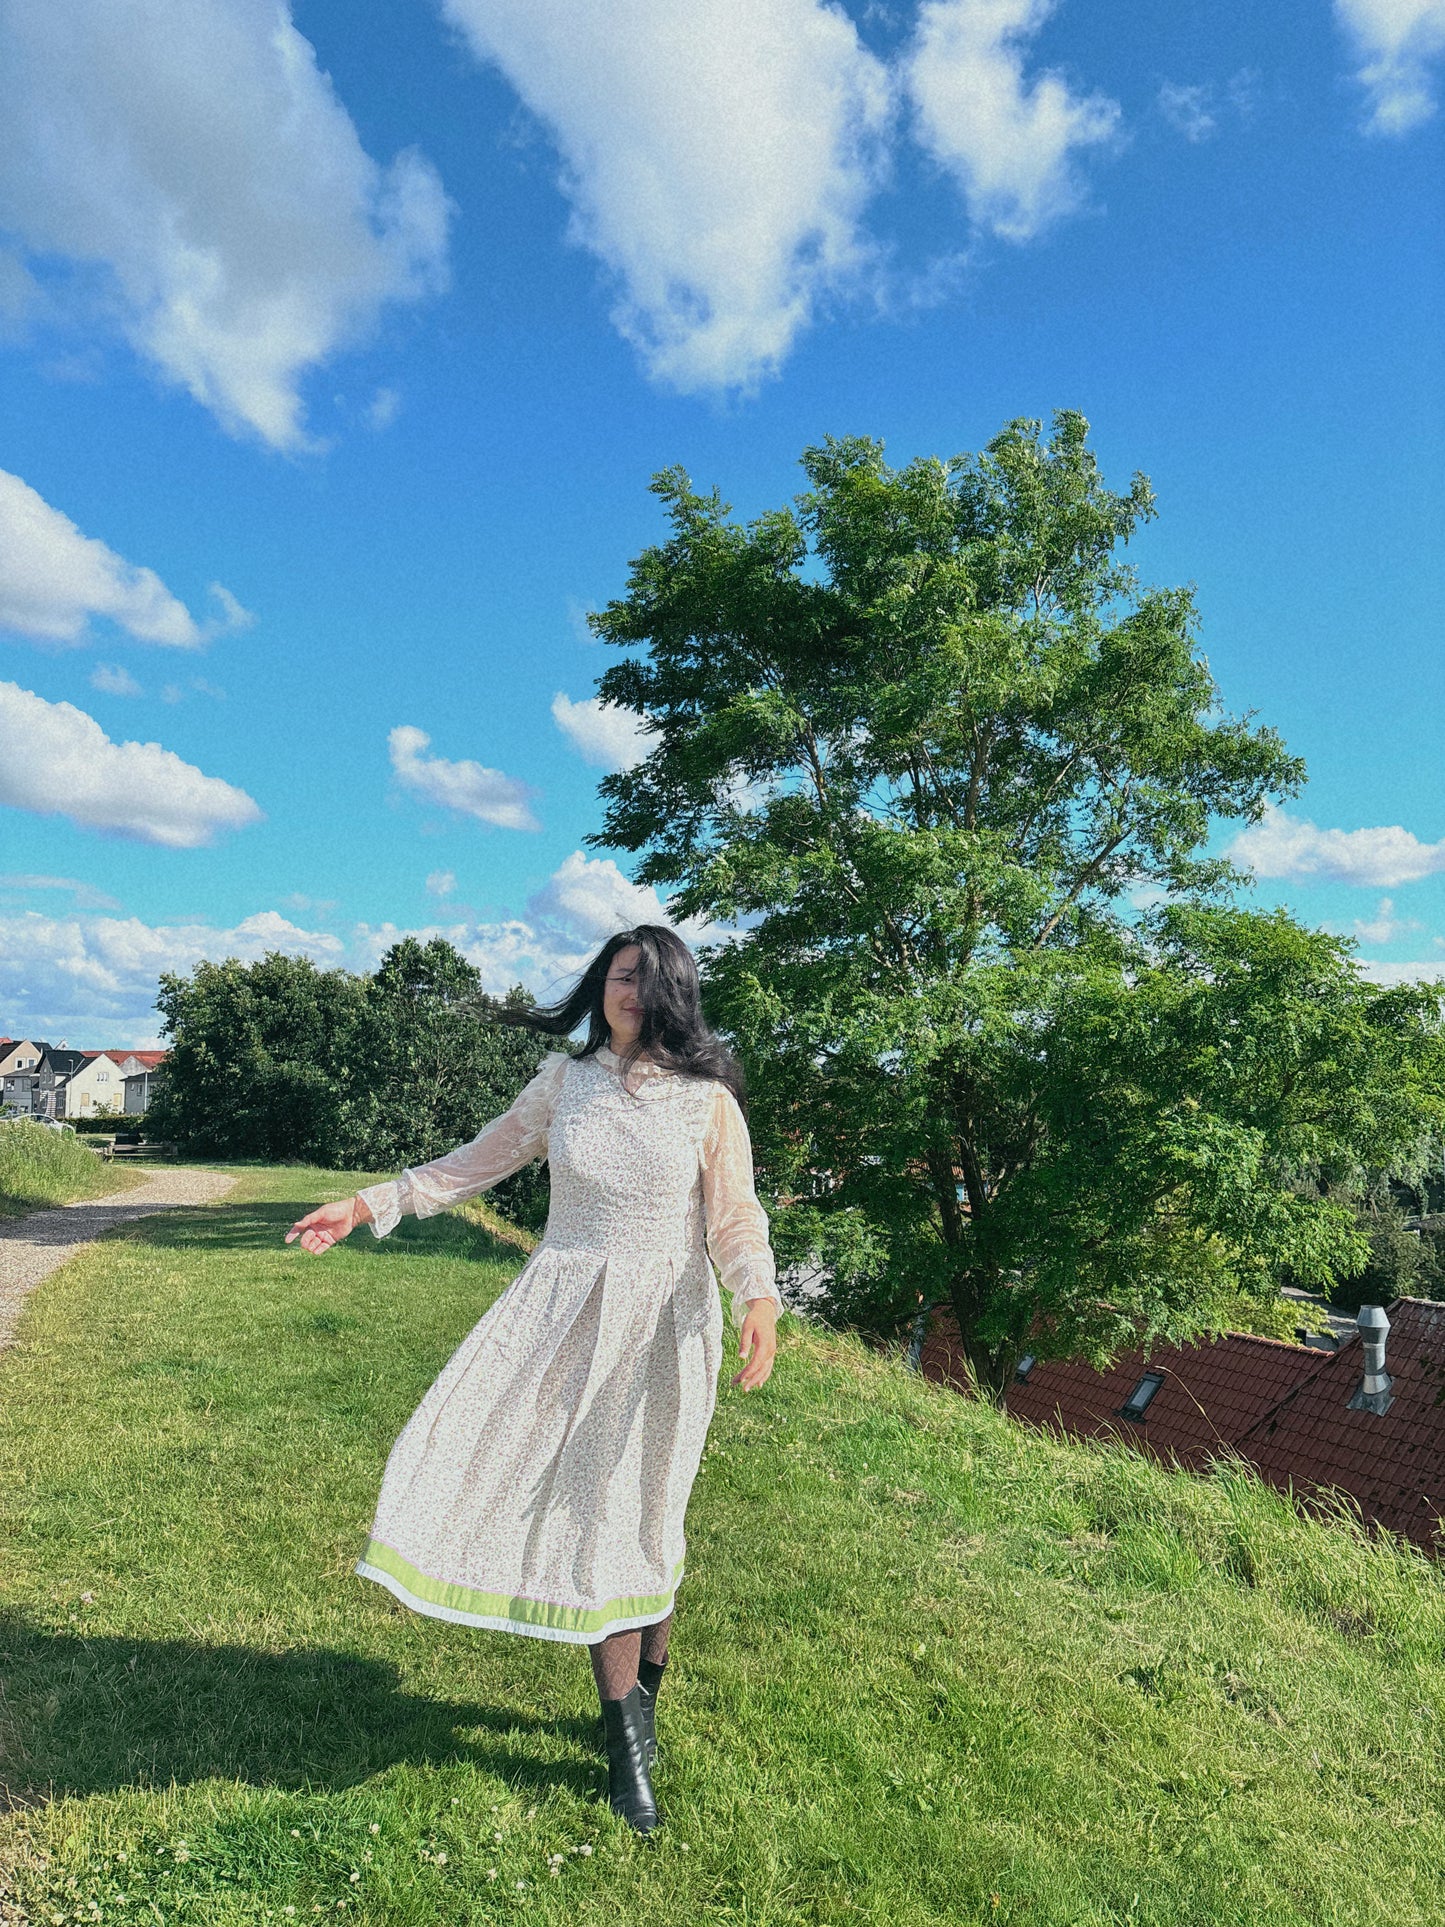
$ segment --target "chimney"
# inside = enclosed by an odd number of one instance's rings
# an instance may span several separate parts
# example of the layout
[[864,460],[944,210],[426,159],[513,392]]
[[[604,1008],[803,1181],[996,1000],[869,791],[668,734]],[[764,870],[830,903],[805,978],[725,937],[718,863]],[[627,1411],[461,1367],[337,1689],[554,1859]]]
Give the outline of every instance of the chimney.
[[1357,1317],[1357,1324],[1362,1342],[1364,1355],[1364,1378],[1348,1403],[1348,1409],[1369,1411],[1378,1414],[1386,1412],[1393,1402],[1392,1380],[1385,1368],[1386,1339],[1391,1325],[1382,1307],[1369,1305],[1361,1307]]

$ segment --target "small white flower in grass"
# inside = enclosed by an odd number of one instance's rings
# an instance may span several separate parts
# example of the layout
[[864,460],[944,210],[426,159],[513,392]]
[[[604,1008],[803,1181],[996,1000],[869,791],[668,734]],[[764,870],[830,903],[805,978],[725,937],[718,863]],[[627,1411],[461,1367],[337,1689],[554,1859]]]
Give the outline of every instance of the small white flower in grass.
[[349,1880],[352,1884],[359,1883],[361,1876],[359,1870],[352,1870],[349,1875]]
[[486,1876],[488,1880],[496,1880],[498,1876],[496,1867],[489,1867],[486,1871]]
[[87,1606],[93,1603],[94,1596],[92,1592],[88,1591],[80,1594],[80,1603]]
[[445,1850],[436,1854],[434,1858],[436,1865],[441,1866],[447,1864],[448,1857]]
[[289,1830],[292,1838],[300,1838],[300,1829],[294,1827]]
[[549,1868],[549,1875],[553,1878],[560,1878],[561,1868],[555,1865]]
[[494,1842],[499,1843],[503,1842],[503,1834],[499,1831],[495,1831],[493,1835]]
[[296,1909],[294,1905],[286,1905],[282,1910],[285,1915],[289,1917],[294,1917],[296,1913]]
[[514,1883],[515,1889],[520,1891],[526,1887],[526,1880],[518,1878]]
[[685,1853],[691,1850],[687,1842],[680,1842],[679,1845],[680,1851]]
[[380,1823],[373,1821],[369,1826],[369,1833],[374,1836],[379,1834],[380,1830]]
[[578,1847],[577,1851],[583,1856],[590,1856],[593,1852],[593,1846],[589,1843],[584,1843]]
[[459,1797],[453,1797],[450,1804],[455,1807],[460,1804]]

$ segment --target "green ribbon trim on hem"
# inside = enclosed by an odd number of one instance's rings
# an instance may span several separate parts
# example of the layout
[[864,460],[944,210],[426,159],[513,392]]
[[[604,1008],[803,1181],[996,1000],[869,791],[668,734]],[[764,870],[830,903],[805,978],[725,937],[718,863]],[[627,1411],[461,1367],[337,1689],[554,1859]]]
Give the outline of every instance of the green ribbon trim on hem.
[[361,1560],[392,1576],[419,1599],[451,1611],[479,1615],[576,1633],[595,1632],[617,1619],[663,1612],[672,1598],[683,1573],[684,1561],[677,1561],[670,1590],[654,1595],[619,1596],[594,1609],[568,1606],[549,1601],[484,1592],[434,1578],[420,1571],[384,1543],[370,1538]]

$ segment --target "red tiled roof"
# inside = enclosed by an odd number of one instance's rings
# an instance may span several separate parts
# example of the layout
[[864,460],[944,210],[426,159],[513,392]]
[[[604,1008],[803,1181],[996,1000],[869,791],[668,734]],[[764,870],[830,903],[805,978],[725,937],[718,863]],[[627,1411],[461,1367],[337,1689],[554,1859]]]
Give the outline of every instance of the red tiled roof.
[[[1406,1298],[1389,1307],[1385,1366],[1392,1378],[1393,1403],[1383,1415],[1348,1407],[1363,1378],[1362,1341],[1353,1336],[1335,1353],[1236,1333],[1187,1347],[1160,1345],[1123,1355],[1104,1373],[1078,1361],[1043,1361],[1007,1390],[1005,1404],[1011,1416],[1078,1435],[1115,1437],[1148,1454],[1196,1471],[1231,1450],[1248,1459],[1267,1482],[1308,1500],[1333,1487],[1352,1496],[1365,1518],[1439,1553],[1445,1548],[1445,1304]],[[946,1313],[934,1312],[920,1362],[925,1376],[966,1389],[953,1319]],[[1124,1418],[1120,1410],[1146,1371],[1162,1373],[1163,1383],[1140,1420]]]
[[[1305,1347],[1247,1335],[1233,1334],[1185,1347],[1155,1346],[1147,1356],[1138,1350],[1123,1354],[1103,1373],[1080,1361],[1043,1360],[1007,1389],[1004,1405],[1012,1416],[1077,1434],[1119,1437],[1151,1454],[1197,1470],[1229,1449],[1246,1428],[1319,1363],[1322,1353]],[[925,1375],[961,1385],[966,1382],[957,1364],[957,1327],[949,1314],[936,1313],[920,1362]],[[1121,1409],[1146,1371],[1159,1372],[1164,1380],[1140,1420],[1121,1417]]]
[[1362,1341],[1353,1338],[1333,1354],[1321,1354],[1316,1370],[1253,1424],[1239,1445],[1271,1483],[1314,1492],[1336,1486],[1355,1498],[1365,1518],[1437,1551],[1445,1549],[1440,1520],[1445,1513],[1445,1304],[1404,1298],[1390,1306],[1385,1368],[1392,1378],[1393,1402],[1385,1413],[1348,1409],[1363,1376]]

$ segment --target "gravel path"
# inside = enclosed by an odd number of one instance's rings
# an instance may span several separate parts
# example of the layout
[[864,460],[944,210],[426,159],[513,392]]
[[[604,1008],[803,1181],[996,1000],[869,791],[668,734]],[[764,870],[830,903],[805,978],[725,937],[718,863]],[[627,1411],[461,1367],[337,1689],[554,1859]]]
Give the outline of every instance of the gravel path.
[[41,1210],[13,1219],[0,1219],[0,1350],[12,1342],[21,1307],[29,1291],[82,1248],[116,1225],[178,1206],[192,1206],[217,1202],[233,1188],[236,1177],[212,1171],[178,1168],[158,1171],[144,1183],[112,1196]]

